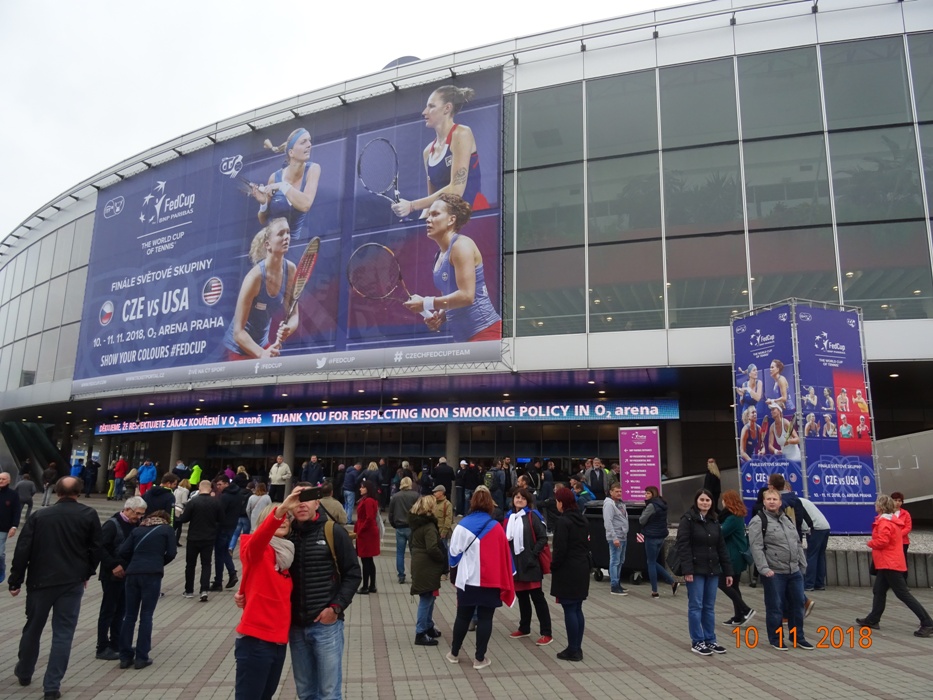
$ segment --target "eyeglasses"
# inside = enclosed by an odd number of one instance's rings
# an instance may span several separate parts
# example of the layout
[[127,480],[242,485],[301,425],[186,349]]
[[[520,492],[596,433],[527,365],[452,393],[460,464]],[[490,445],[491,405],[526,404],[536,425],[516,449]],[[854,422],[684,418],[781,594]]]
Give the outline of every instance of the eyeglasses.
[[141,517],[145,516],[146,512],[145,510],[141,511],[138,510],[134,511],[137,516]]

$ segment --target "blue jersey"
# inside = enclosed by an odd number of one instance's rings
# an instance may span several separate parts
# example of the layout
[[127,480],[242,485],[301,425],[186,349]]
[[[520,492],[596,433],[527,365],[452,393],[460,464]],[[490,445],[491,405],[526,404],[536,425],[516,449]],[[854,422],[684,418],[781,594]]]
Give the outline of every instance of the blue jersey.
[[[282,284],[277,295],[273,296],[269,295],[266,286],[266,260],[261,260],[258,264],[261,279],[259,292],[252,302],[244,328],[248,335],[259,345],[264,348],[268,345],[272,317],[275,312],[284,308],[284,298],[288,283],[287,261],[283,259],[282,264]],[[227,327],[224,338],[224,346],[236,354],[247,356],[233,337],[234,324],[230,323]]]
[[[451,129],[442,148],[439,148],[436,140],[432,145],[427,164],[427,175],[434,193],[450,184],[453,155],[450,149],[451,138],[458,125],[455,124]],[[478,153],[474,152],[470,157],[466,185],[462,197],[473,209],[477,209],[477,199],[481,192],[481,174]],[[489,205],[482,198],[482,205],[478,208],[485,208]],[[440,159],[432,166],[431,161],[436,158]]]
[[[267,221],[277,218],[285,218],[289,221],[291,239],[298,240],[306,236],[310,218],[310,212],[301,212],[295,209],[280,190],[275,190],[267,208]],[[301,182],[298,188],[303,191],[306,185],[309,170],[312,164],[309,162],[305,167]],[[274,183],[282,183],[283,170],[281,169],[274,173]]]
[[[502,319],[492,305],[485,282],[483,265],[481,264],[475,268],[476,278],[474,301],[470,306],[446,310],[446,316],[449,327],[455,341],[460,342],[468,341],[474,336]],[[450,253],[460,234],[454,234],[450,246],[446,252],[439,251],[435,259],[433,277],[435,285],[442,295],[449,295],[458,289],[454,268],[450,263]]]

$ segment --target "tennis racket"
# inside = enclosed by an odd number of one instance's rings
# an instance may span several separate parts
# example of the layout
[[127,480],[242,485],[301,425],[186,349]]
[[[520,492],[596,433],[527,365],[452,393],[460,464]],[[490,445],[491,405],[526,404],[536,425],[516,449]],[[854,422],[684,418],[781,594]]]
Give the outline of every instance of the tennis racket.
[[[292,301],[283,320],[280,324],[280,328],[284,326],[296,309],[301,295],[309,280],[318,258],[318,253],[320,245],[320,237],[314,237],[309,243],[301,257],[296,267],[296,274],[294,287]],[[274,346],[281,347],[281,343],[277,341]]]
[[379,137],[371,140],[363,148],[358,158],[357,168],[359,180],[366,190],[393,203],[398,203],[400,199],[400,194],[397,188],[399,172],[397,151],[394,146],[387,139]]
[[[399,263],[392,249],[377,243],[365,243],[355,250],[348,261],[347,274],[350,287],[360,296],[374,300],[387,300],[394,295],[396,300],[400,302],[408,301],[412,296],[404,281]],[[431,318],[434,314],[423,310],[420,314],[425,318]],[[397,296],[399,291],[402,296]]]

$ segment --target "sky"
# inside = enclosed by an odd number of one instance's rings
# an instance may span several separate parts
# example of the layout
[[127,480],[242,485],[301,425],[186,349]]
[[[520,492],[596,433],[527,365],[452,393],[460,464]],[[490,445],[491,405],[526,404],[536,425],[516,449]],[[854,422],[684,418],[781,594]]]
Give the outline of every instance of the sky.
[[298,0],[290,3],[235,0],[86,0],[81,3],[58,0],[0,1],[0,148],[0,240],[43,205],[94,174],[161,143],[214,122],[295,95],[373,73],[400,56],[413,55],[423,59],[514,38],[653,9],[688,4],[687,0],[594,0],[545,4],[476,0],[464,5],[445,4],[433,10],[412,4],[365,1],[325,3]]

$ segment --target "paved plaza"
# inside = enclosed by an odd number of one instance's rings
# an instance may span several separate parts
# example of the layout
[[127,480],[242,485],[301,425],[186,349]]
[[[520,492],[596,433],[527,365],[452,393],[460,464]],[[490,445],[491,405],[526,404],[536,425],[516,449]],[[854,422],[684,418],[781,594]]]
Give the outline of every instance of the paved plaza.
[[[673,597],[664,585],[661,598],[652,601],[648,585],[629,587],[628,597],[610,596],[608,580],[593,582],[584,609],[586,624],[583,663],[559,662],[555,657],[566,641],[560,607],[550,597],[555,639],[550,647],[535,647],[538,628],[533,622],[532,637],[513,641],[507,635],[517,628],[518,608],[497,611],[490,645],[491,667],[475,672],[469,662],[474,648],[469,636],[456,666],[445,661],[455,612],[454,588],[446,583],[436,609],[436,621],[443,634],[439,648],[413,646],[416,599],[395,579],[394,533],[389,529],[377,565],[378,594],[356,597],[347,612],[344,682],[345,698],[373,700],[411,699],[622,698],[754,699],[766,696],[783,700],[879,698],[933,698],[933,640],[912,637],[917,619],[890,594],[881,630],[860,642],[854,619],[869,612],[871,593],[868,588],[835,588],[812,594],[818,605],[805,623],[809,642],[826,642],[825,650],[777,652],[766,644],[762,590],[743,587],[747,602],[759,611],[750,624],[760,635],[755,649],[753,631],[738,644],[731,628],[719,626],[719,643],[729,648],[727,655],[704,658],[689,652],[685,589]],[[235,667],[232,650],[239,613],[229,592],[213,593],[208,603],[182,598],[184,549],[167,569],[161,599],[155,613],[152,657],[156,663],[143,670],[119,670],[118,663],[95,660],[96,619],[101,595],[97,579],[89,583],[62,692],[66,700],[118,699],[133,700],[233,698]],[[48,626],[32,686],[20,688],[13,674],[24,615],[25,594],[13,599],[3,584],[0,605],[0,698],[39,698],[50,637]],[[295,688],[287,661],[278,698],[295,698]],[[98,498],[87,501],[105,517],[116,511],[117,504]],[[720,621],[733,616],[728,600],[721,594],[717,607]],[[933,589],[913,590],[923,605],[933,610]],[[11,559],[15,538],[7,544],[7,567]]]

